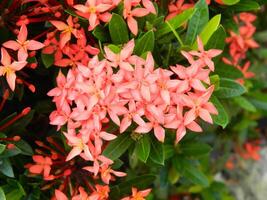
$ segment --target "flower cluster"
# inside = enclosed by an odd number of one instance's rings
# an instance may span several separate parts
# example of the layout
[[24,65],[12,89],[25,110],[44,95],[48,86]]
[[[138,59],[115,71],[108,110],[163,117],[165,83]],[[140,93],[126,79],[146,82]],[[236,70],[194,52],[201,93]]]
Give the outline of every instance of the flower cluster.
[[[96,56],[89,60],[87,64],[76,62],[74,66],[78,66],[69,69],[66,76],[61,72],[57,76],[57,87],[51,90],[48,95],[53,97],[57,109],[50,114],[50,123],[57,126],[59,130],[67,125],[64,134],[69,145],[73,148],[66,157],[67,162],[78,156],[92,164],[83,167],[83,169],[89,172],[96,178],[99,174],[104,184],[109,184],[109,180],[113,180],[113,175],[118,176],[125,176],[125,173],[114,171],[111,167],[112,161],[101,154],[105,143],[116,138],[116,134],[128,131],[129,127],[135,128],[134,132],[142,134],[149,133],[153,128],[155,137],[160,141],[163,142],[165,138],[165,128],[176,130],[176,144],[186,133],[186,129],[198,132],[203,131],[196,121],[198,117],[209,123],[213,122],[210,114],[217,114],[217,110],[209,100],[215,86],[210,86],[209,73],[214,70],[214,65],[211,59],[222,52],[219,50],[213,50],[205,51],[199,37],[198,40],[199,51],[181,52],[191,65],[187,67],[181,65],[171,66],[172,71],[160,68],[155,68],[154,60],[151,53],[147,54],[145,59],[133,54],[134,46],[134,40],[130,41],[119,50],[108,46],[104,46],[105,58],[101,60]],[[112,125],[111,121],[118,126],[118,131],[110,133],[106,130]]]
[[[256,30],[256,27],[252,23],[256,20],[256,16],[250,13],[243,12],[245,13],[240,13],[239,15],[234,17],[234,19],[236,23],[239,27],[238,28],[238,33],[235,32],[231,30],[229,31],[230,35],[226,40],[227,41],[225,42],[229,44],[229,48],[230,60],[224,57],[223,60],[225,63],[233,66],[239,70],[243,73],[245,79],[248,79],[254,77],[254,73],[249,71],[248,72],[250,65],[250,61],[246,61],[244,65],[242,67],[242,63],[246,57],[247,52],[251,49],[258,48],[259,46],[255,40],[254,41],[253,36]],[[241,79],[237,80],[241,83],[245,83],[243,79]]]
[[[1,47],[1,61],[0,72],[0,76],[6,76],[6,79],[9,86],[12,91],[16,90],[15,89],[16,79],[16,71],[20,71],[22,69],[27,65],[28,51],[34,51],[43,48],[44,46],[42,43],[34,40],[27,40],[28,33],[27,28],[24,24],[21,27],[17,37],[17,41],[11,40],[8,41],[2,44],[6,48]],[[11,57],[5,48],[11,49],[12,50],[16,52],[17,52],[17,58],[15,62],[13,58],[13,62]],[[36,89],[30,89],[33,91]],[[33,86],[29,87],[32,88]]]
[[[118,6],[118,4],[122,1],[120,0],[109,0],[107,1],[103,0],[99,1],[93,0],[87,0],[85,4],[75,4],[74,6],[73,2],[70,2],[70,5],[77,10],[77,14],[82,17],[88,20],[89,24],[88,29],[89,31],[94,30],[96,26],[100,24],[100,22],[109,22],[112,16],[110,12],[111,11]],[[125,20],[126,18],[128,26],[131,32],[135,35],[137,35],[138,31],[138,25],[136,20],[135,17],[143,17],[149,14],[150,13],[156,14],[156,10],[152,2],[153,1],[147,0],[124,0],[123,3],[124,8],[123,9],[123,15]]]

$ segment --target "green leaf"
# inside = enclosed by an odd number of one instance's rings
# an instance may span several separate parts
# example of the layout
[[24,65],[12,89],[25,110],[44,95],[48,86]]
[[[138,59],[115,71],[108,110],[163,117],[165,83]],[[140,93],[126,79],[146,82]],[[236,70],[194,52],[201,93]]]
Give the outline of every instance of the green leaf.
[[0,154],[6,149],[6,145],[2,144],[0,144]]
[[112,17],[109,23],[109,30],[112,42],[115,44],[122,44],[126,43],[129,39],[128,33],[128,29],[126,24],[122,17],[119,15],[114,13],[113,12]]
[[14,173],[10,162],[9,159],[5,158],[7,159],[4,159],[0,160],[0,172],[1,172],[5,175],[12,178],[14,177]]
[[116,54],[120,53],[121,50],[118,46],[111,44],[109,45],[108,46],[108,47],[112,52]]
[[251,11],[260,9],[260,5],[255,1],[249,0],[241,0],[240,2],[234,5],[229,7],[228,10],[231,11],[240,12]]
[[154,33],[151,29],[151,31],[149,31],[143,35],[140,39],[136,40],[135,48],[134,49],[134,54],[141,56],[144,53],[148,51],[153,51],[154,47],[154,42],[155,40]]
[[189,179],[189,180],[195,184],[200,185],[204,187],[207,187],[209,185],[209,181],[208,179],[203,172],[202,172],[197,168],[190,164],[189,164],[185,166],[185,169],[184,176]]
[[0,186],[0,200],[6,200],[5,194],[2,188]]
[[[195,10],[196,9],[192,8],[184,11],[173,18],[169,20],[168,19],[168,23],[174,28],[172,29],[176,29],[180,27],[187,21],[191,18],[195,11]],[[167,23],[163,23],[162,25],[158,27],[157,31],[155,32],[156,36],[156,38],[160,38],[164,35],[170,33],[172,31],[170,27],[169,27]]]
[[144,189],[148,188],[153,182],[157,176],[148,174],[146,175],[144,175],[136,177],[126,181],[124,181],[119,184],[115,186],[111,187],[111,194],[110,192],[111,199],[116,199],[116,200],[122,195],[129,194],[131,191],[132,187],[135,187],[141,190]]
[[195,7],[196,10],[193,15],[189,21],[188,25],[188,29],[186,35],[185,43],[189,45],[192,45],[194,42],[197,36],[202,30],[204,26],[208,23],[209,18],[209,14],[208,5],[207,5],[205,0],[199,0]]
[[153,140],[151,142],[151,147],[150,154],[149,158],[155,163],[157,164],[164,165],[164,148],[162,143],[153,138]]
[[211,101],[217,109],[218,113],[218,115],[212,115],[212,118],[215,124],[222,126],[222,128],[225,128],[229,122],[229,118],[228,114],[221,103],[220,102],[215,96],[212,96],[210,100],[211,100]]
[[213,93],[219,98],[230,98],[242,95],[243,94],[246,92],[246,89],[241,85],[234,80],[225,78],[221,78],[220,81],[220,86],[218,90]]
[[218,29],[214,32],[208,41],[205,47],[207,48],[205,49],[219,49],[223,50],[225,46],[225,43],[226,33],[223,27],[223,26],[220,25]]
[[226,64],[222,62],[218,62],[218,63],[215,68],[215,73],[219,75],[222,79],[222,77],[232,79],[238,79],[243,77],[243,75],[241,71],[234,67]]
[[25,141],[21,139],[22,140],[20,140],[15,143],[17,147],[21,150],[21,154],[31,156],[33,155],[33,151],[30,145]]
[[232,5],[236,4],[241,0],[222,0],[225,5]]
[[147,135],[144,135],[141,139],[136,142],[135,147],[135,153],[140,160],[146,163],[148,157],[150,153],[150,140],[149,135],[145,134]]
[[7,191],[3,188],[6,194],[6,200],[22,200],[20,199],[24,196],[26,196],[26,194],[23,188],[19,182],[15,180],[8,180],[8,185],[5,185],[5,188],[7,188]]
[[267,111],[267,94],[266,94],[259,92],[255,92],[253,93],[249,93],[249,98],[248,98],[251,103],[258,109],[263,111]]
[[129,147],[133,142],[132,138],[131,138],[130,134],[126,133],[122,133],[124,134],[119,135],[116,139],[112,140],[107,147],[103,152],[103,155],[111,159],[111,160],[115,160],[119,158]]
[[54,63],[54,54],[43,54],[42,52],[41,57],[42,61],[45,67],[47,68],[51,67]]
[[248,111],[255,112],[256,112],[256,109],[254,105],[248,101],[245,97],[241,96],[233,98],[234,102],[242,108]]
[[195,166],[194,167],[193,163],[181,156],[177,156],[173,158],[173,164],[176,170],[185,177],[193,183],[197,185],[201,185],[201,186],[205,187],[209,186],[209,181],[205,174],[201,171]]
[[7,158],[12,157],[21,153],[21,150],[15,146],[14,148],[10,149],[5,149],[1,155],[0,154],[0,158]]
[[204,143],[198,142],[193,142],[191,143],[187,143],[181,144],[180,149],[181,147],[182,154],[186,156],[201,156],[209,153],[212,149],[209,145]]
[[105,29],[104,27],[99,25],[100,26],[98,26],[94,29],[92,33],[96,38],[102,42],[106,42],[109,41],[110,37],[108,33]]
[[[200,35],[199,35],[202,41],[203,45],[206,45],[210,38],[213,34],[218,28],[219,24],[220,25],[221,16],[220,14],[215,16],[205,25],[205,26],[201,32]],[[196,49],[197,47],[197,42],[196,40],[193,46],[193,49]]]

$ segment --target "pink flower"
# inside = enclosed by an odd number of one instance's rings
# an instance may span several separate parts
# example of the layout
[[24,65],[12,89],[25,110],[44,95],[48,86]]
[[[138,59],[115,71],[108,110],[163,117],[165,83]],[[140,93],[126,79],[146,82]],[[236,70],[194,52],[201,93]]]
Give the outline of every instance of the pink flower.
[[18,60],[20,61],[24,61],[27,59],[28,55],[28,50],[36,50],[40,49],[44,47],[44,44],[34,40],[27,40],[28,33],[27,28],[24,24],[21,27],[16,41],[11,40],[4,43],[3,44],[4,47],[11,49],[15,51],[18,51]]
[[179,14],[185,10],[186,10],[194,6],[194,4],[184,3],[184,0],[178,0],[174,3],[170,3],[168,6],[169,13],[167,17],[166,16],[166,20],[169,20]]
[[108,199],[110,190],[108,185],[103,185],[105,186],[99,185],[98,184],[94,187],[96,187],[96,191],[95,191],[90,195],[89,199],[92,200],[90,199],[95,200],[104,200]]
[[205,81],[206,78],[207,80],[208,74],[210,72],[204,73],[199,73],[199,67],[196,65],[192,65],[188,67],[185,67],[181,65],[176,65],[176,67],[171,67],[172,70],[178,75],[181,80],[182,78],[182,84],[185,85],[181,87],[190,89],[193,88],[200,91],[205,91],[206,89],[202,83],[201,81]]
[[27,63],[26,61],[22,61],[16,62],[18,61],[11,62],[11,58],[7,51],[3,48],[1,48],[1,61],[2,65],[0,67],[0,76],[6,76],[6,81],[7,79],[8,84],[12,91],[16,90],[15,89],[16,76],[15,72],[21,70]]
[[135,189],[133,186],[132,191],[132,195],[127,197],[122,198],[121,200],[145,200],[145,197],[147,197],[151,191],[151,189],[141,190],[143,191],[138,191],[136,187]]
[[126,176],[126,173],[113,170],[112,168],[107,165],[105,164],[106,165],[102,165],[100,169],[101,175],[101,179],[102,179],[104,183],[109,184],[110,180],[112,180],[113,176],[112,178],[112,174],[116,175],[115,176],[121,177]]
[[56,189],[55,192],[55,196],[56,200],[68,200],[67,196],[62,192],[60,190]]
[[67,162],[76,156],[80,155],[83,151],[88,158],[92,159],[92,156],[89,150],[87,143],[89,139],[89,134],[81,134],[81,133],[77,135],[77,136],[66,133],[64,133],[64,134],[68,141],[69,145],[73,147],[73,148],[68,155],[66,159]]
[[132,0],[124,0],[124,6],[123,15],[126,20],[127,18],[127,23],[130,30],[134,35],[137,35],[138,31],[138,26],[137,22],[134,17],[142,17],[149,14],[149,11],[147,9],[143,8],[134,8],[132,11]]
[[214,64],[211,58],[218,56],[223,51],[215,49],[211,49],[207,51],[204,50],[204,47],[202,42],[199,36],[197,39],[198,46],[198,50],[200,51],[190,51],[189,53],[194,56],[197,56],[199,59],[203,64],[208,66],[211,71],[214,71]]
[[50,173],[52,162],[51,158],[47,157],[44,157],[40,155],[36,155],[32,156],[33,159],[36,164],[29,167],[29,171],[34,174],[39,174],[43,173],[44,178],[45,177],[48,177]]
[[87,0],[85,5],[79,4],[74,6],[74,8],[81,12],[77,14],[81,14],[89,20],[89,25],[88,30],[93,30],[100,22],[101,21],[108,22],[111,18],[111,14],[107,12],[112,6],[113,5],[103,3],[102,1],[91,0]]
[[120,52],[121,53],[116,54],[106,46],[104,48],[106,60],[110,61],[111,66],[115,67],[120,66],[120,68],[129,71],[133,71],[133,68],[129,62],[129,60],[133,52],[135,44],[134,45],[134,40],[132,39],[124,46]]
[[202,93],[188,93],[188,95],[184,95],[183,97],[184,101],[184,104],[191,109],[185,113],[185,119],[184,124],[187,125],[194,121],[198,116],[205,121],[209,123],[213,123],[213,121],[210,114],[218,114],[217,110],[216,109],[212,103],[208,102],[209,99],[214,89],[214,86],[210,86],[207,90],[207,91],[201,94]]
[[78,33],[77,29],[74,28],[74,24],[72,18],[72,16],[70,15],[67,20],[67,24],[64,23],[64,22],[52,20],[49,22],[53,25],[60,31],[61,31],[60,38],[60,48],[62,49],[66,44],[68,42],[71,40],[71,34],[73,34],[76,38],[78,37]]
[[129,105],[128,103],[129,109],[128,113],[125,114],[121,122],[120,127],[120,133],[124,132],[131,124],[133,119],[138,125],[142,126],[143,125],[144,127],[145,123],[141,116],[144,115],[144,109],[142,107],[137,109],[136,104],[133,100],[130,100]]

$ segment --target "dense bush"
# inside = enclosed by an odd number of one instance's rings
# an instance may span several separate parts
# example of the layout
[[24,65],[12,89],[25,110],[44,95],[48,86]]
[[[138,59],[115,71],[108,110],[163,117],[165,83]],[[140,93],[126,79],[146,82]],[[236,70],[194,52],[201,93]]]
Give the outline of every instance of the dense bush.
[[266,78],[267,72],[267,51],[265,47],[267,40],[267,20],[265,0],[179,0],[175,1],[123,0],[0,0],[0,31],[1,53],[0,76],[1,85],[0,120],[0,200],[70,199],[81,200],[127,199],[131,200],[152,199],[166,199],[177,200],[184,199],[227,200],[235,199],[227,186],[215,176],[222,173],[227,177],[229,171],[240,168],[240,160],[252,159],[256,161],[261,159],[259,152],[266,136],[260,121],[264,120],[267,110]]

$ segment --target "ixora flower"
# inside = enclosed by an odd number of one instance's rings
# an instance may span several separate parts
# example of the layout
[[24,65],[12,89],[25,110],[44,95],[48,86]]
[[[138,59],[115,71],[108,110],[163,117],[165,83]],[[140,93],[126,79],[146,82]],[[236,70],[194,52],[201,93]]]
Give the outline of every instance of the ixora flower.
[[107,11],[113,7],[112,4],[106,3],[104,2],[106,1],[87,0],[85,4],[85,5],[80,4],[74,5],[74,8],[78,10],[79,11],[78,14],[88,19],[89,23],[88,31],[89,30],[93,30],[100,22],[101,21],[108,22],[111,18],[111,14]]
[[139,8],[139,7],[132,9],[132,5],[133,1],[131,0],[124,0],[124,6],[123,15],[124,17],[127,21],[128,26],[131,32],[135,35],[137,35],[138,31],[138,25],[136,19],[133,17],[142,17],[148,15],[150,13],[148,9],[144,8]]
[[121,200],[145,200],[145,197],[147,197],[151,191],[151,189],[149,189],[138,191],[136,187],[135,189],[133,186],[132,191],[132,195],[127,197],[122,198]]
[[78,32],[76,28],[74,28],[74,24],[73,21],[72,16],[69,16],[67,20],[67,24],[64,23],[64,22],[52,20],[49,22],[53,25],[60,31],[61,31],[60,38],[60,47],[61,49],[65,46],[67,42],[71,40],[71,35],[73,34],[77,39],[78,35]]
[[21,27],[16,41],[10,40],[4,43],[3,44],[4,47],[11,49],[15,51],[18,51],[18,59],[19,61],[23,61],[27,59],[28,57],[28,50],[32,50],[30,51],[42,49],[45,45],[40,42],[33,40],[27,40],[28,32],[26,25],[23,24]]
[[16,77],[16,71],[18,71],[25,67],[27,63],[26,61],[16,61],[12,62],[11,59],[11,58],[7,51],[3,48],[1,48],[1,61],[2,65],[0,67],[0,76],[6,76],[6,79],[12,91],[16,90],[15,89]]

